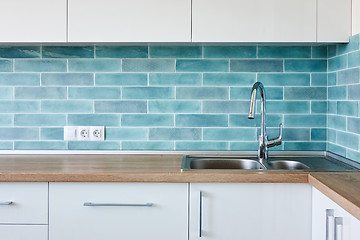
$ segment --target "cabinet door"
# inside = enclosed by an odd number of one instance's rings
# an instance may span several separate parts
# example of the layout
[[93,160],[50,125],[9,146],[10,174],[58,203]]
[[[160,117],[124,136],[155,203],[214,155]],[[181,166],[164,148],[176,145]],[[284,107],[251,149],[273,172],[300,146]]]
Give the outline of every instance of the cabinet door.
[[191,0],[116,0],[69,0],[69,38],[70,42],[191,42]]
[[199,239],[224,240],[240,239],[253,240],[311,240],[311,186],[306,184],[266,183],[197,183],[195,184],[190,184],[190,217],[189,232],[190,240]]
[[[188,195],[187,183],[177,183],[171,184],[163,183],[50,183],[49,214],[49,235],[51,240],[77,239],[96,240],[102,239],[111,240],[127,239],[136,240],[152,239],[163,240],[187,240]],[[149,206],[151,202],[153,205]]]
[[67,22],[67,8],[66,4],[67,0],[1,0],[0,15],[0,42],[66,42]]
[[48,240],[48,226],[46,225],[0,225],[0,239],[7,240],[22,240],[26,239],[33,240]]
[[316,42],[316,0],[225,0],[193,0],[192,17],[192,36],[194,42]]

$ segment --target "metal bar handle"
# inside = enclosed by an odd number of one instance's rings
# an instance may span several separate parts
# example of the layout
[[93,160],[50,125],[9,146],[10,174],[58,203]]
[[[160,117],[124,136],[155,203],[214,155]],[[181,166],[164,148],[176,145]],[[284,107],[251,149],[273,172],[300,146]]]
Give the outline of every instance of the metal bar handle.
[[0,202],[0,205],[11,205],[14,203],[11,201],[8,201],[4,202]]
[[203,221],[202,217],[203,205],[203,193],[204,192],[200,191],[199,212],[199,236],[201,239],[202,235],[202,225]]
[[335,223],[334,210],[332,209],[326,209],[326,240],[335,240]]
[[84,202],[83,206],[101,206],[105,207],[112,206],[129,207],[151,207],[155,204],[152,203],[138,204],[132,204],[110,203],[96,203],[88,202]]
[[343,240],[343,218],[341,217],[335,217],[335,232],[334,237],[335,235],[335,240]]

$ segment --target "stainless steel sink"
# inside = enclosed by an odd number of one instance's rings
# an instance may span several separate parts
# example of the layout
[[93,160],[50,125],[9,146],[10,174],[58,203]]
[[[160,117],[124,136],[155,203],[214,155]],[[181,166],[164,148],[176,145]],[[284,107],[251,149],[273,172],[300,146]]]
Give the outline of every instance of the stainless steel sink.
[[243,159],[221,158],[200,158],[198,159],[193,159],[190,163],[190,169],[232,169],[253,170],[258,170],[265,169],[264,166],[257,161],[248,159]]
[[310,169],[309,166],[306,165],[300,162],[291,160],[278,160],[276,161],[269,161],[267,164],[271,166],[272,168],[276,169],[293,170],[308,170]]

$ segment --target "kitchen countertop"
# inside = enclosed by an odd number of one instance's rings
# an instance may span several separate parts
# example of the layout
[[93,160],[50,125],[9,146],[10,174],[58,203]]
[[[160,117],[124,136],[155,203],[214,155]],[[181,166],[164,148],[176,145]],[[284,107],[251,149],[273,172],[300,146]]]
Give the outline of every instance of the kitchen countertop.
[[5,182],[223,182],[264,183],[310,183],[319,190],[350,213],[355,217],[360,220],[360,172],[317,172],[274,170],[273,171],[231,170],[220,170],[180,171],[182,155],[154,154],[145,155],[143,154],[131,154],[127,155],[0,155],[0,181]]

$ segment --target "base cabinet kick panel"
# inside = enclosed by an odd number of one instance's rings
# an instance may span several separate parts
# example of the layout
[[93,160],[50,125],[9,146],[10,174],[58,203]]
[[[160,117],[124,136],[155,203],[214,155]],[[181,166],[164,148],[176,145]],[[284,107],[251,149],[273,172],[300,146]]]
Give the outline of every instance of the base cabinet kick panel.
[[311,187],[309,184],[281,183],[229,183],[225,184],[219,183],[195,183],[190,185],[190,206],[189,239],[233,240],[237,239],[256,240],[311,240]]
[[184,183],[69,183],[50,183],[49,189],[50,193],[49,202],[49,240],[77,239],[96,240],[102,239],[111,240],[127,239],[138,240],[150,239],[165,240],[171,239],[174,240],[186,240],[188,233],[187,229],[188,225],[188,184]]

